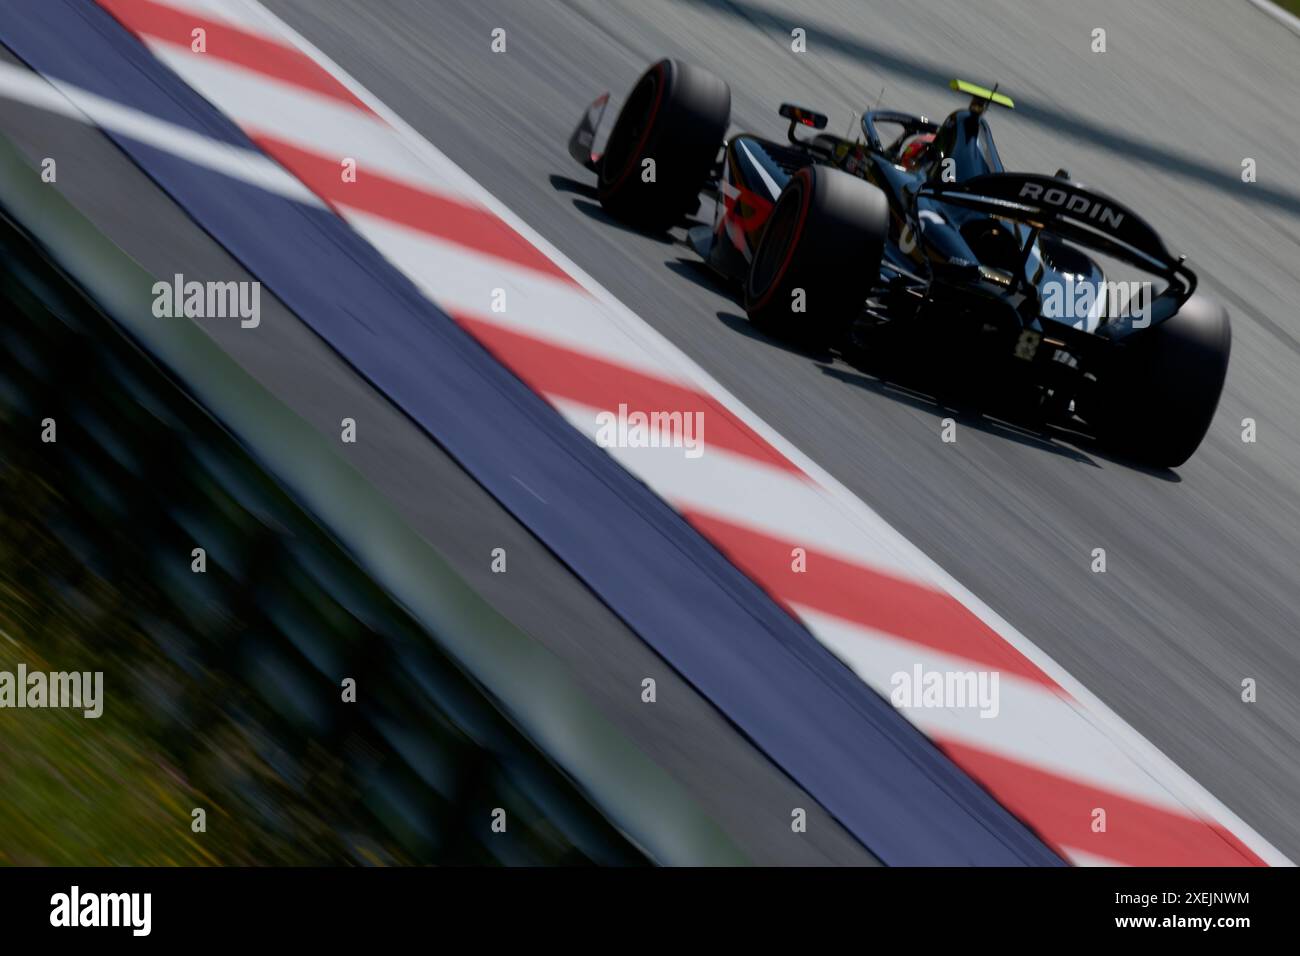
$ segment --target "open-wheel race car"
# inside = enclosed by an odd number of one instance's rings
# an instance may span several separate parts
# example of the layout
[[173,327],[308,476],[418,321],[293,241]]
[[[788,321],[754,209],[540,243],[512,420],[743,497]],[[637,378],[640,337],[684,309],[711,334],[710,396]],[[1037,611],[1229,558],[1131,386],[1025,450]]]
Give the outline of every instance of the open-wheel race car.
[[[990,106],[1014,107],[1007,95],[955,80],[952,87],[971,99],[938,124],[919,114],[868,109],[851,139],[827,133],[827,116],[787,103],[778,112],[789,122],[784,141],[729,131],[731,95],[725,82],[704,69],[666,58],[649,67],[625,100],[600,155],[592,151],[609,94],[592,103],[570,139],[569,152],[596,175],[599,200],[610,213],[639,228],[661,231],[682,223],[700,208],[701,194],[715,201],[714,221],[689,229],[689,243],[717,273],[739,283],[747,316],[763,332],[821,348],[871,341],[872,328],[924,325],[926,337],[944,342],[977,375],[1025,378],[1041,414],[1085,426],[1101,443],[1148,465],[1173,468],[1189,459],[1207,432],[1224,384],[1232,338],[1225,309],[1196,292],[1197,278],[1144,220],[1124,205],[1071,179],[1064,169],[1050,176],[1006,171],[986,119]],[[1134,270],[1143,281],[1108,281],[1098,256]]]

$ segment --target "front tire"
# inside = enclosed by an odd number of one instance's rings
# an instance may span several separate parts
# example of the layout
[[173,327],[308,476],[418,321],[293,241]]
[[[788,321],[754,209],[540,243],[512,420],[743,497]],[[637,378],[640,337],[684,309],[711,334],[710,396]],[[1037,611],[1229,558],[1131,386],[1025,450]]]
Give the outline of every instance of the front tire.
[[870,291],[877,281],[889,224],[888,201],[881,190],[862,179],[829,167],[812,165],[797,171],[785,186],[768,219],[750,265],[744,291],[744,307],[751,322],[762,331],[814,348],[826,345],[859,314]]
[[[618,116],[599,164],[597,190],[603,208],[626,222],[651,231],[662,231],[674,225],[698,206],[698,194],[713,167],[729,123],[731,96],[727,84],[709,71],[666,58],[653,65],[635,84]],[[653,159],[654,177],[648,182],[645,161]]]
[[1135,335],[1117,350],[1114,362],[1098,383],[1091,415],[1085,407],[1084,419],[1097,428],[1099,438],[1109,447],[1153,467],[1173,468],[1184,464],[1197,449],[1208,430],[1219,401],[1226,375],[1231,345],[1231,329],[1226,309],[1209,299],[1195,294],[1169,320]]

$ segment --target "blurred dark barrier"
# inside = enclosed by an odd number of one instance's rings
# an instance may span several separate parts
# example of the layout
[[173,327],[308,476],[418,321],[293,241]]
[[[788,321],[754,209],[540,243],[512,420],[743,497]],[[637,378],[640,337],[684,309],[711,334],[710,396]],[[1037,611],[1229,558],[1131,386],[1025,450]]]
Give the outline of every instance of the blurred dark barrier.
[[[104,670],[104,717],[92,721],[65,711],[0,710],[0,863],[641,863],[645,858],[597,811],[572,782],[522,735],[489,698],[218,425],[49,264],[15,224],[0,216],[0,627],[0,667]],[[123,810],[96,793],[138,790]],[[206,809],[207,833],[191,831],[191,809]],[[356,703],[342,702],[344,678],[356,680]],[[196,547],[206,549],[206,572],[191,570]],[[506,832],[492,832],[493,810],[505,810]]]

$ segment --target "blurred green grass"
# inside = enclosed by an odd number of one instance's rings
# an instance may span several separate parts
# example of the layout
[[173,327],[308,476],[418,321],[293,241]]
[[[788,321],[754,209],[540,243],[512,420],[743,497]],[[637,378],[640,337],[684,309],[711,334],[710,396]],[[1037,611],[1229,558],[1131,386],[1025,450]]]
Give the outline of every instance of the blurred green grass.
[[[360,805],[343,757],[309,741],[293,756],[294,773],[284,776],[282,747],[269,733],[271,719],[260,702],[227,674],[204,668],[182,669],[137,622],[148,620],[162,632],[186,627],[171,602],[125,549],[108,578],[93,571],[50,529],[66,527],[77,506],[52,485],[42,457],[14,441],[0,413],[0,670],[15,672],[20,662],[32,671],[103,671],[103,714],[93,720],[72,709],[0,709],[0,865],[312,865],[354,863],[389,865],[417,862]],[[249,626],[226,610],[221,627],[231,639]],[[205,810],[207,832],[193,833],[191,811]]]
[[[105,706],[101,717],[87,720],[79,710],[0,708],[0,780],[4,781],[0,810],[0,865],[195,865],[219,862],[190,829],[190,808],[211,803],[199,795],[153,740],[147,720],[124,685],[124,660],[117,654],[105,655],[95,647],[134,647],[150,657],[151,644],[117,613],[122,594],[78,567],[76,560],[34,518],[60,499],[33,474],[13,468],[11,457],[0,474],[0,499],[8,503],[0,518],[0,668],[13,672],[20,661],[32,670],[105,670]],[[61,588],[53,584],[50,572],[69,577]]]
[[[513,865],[644,864],[643,856],[438,645],[241,446],[56,269],[20,227],[0,214],[0,568],[0,671],[102,671],[103,715],[92,720],[73,710],[0,708],[0,865]],[[486,807],[510,813],[509,834],[492,833]],[[365,688],[356,704],[339,700],[344,674]],[[197,541],[206,548],[209,565],[197,574],[190,557]],[[194,808],[206,811],[206,833],[191,830]]]

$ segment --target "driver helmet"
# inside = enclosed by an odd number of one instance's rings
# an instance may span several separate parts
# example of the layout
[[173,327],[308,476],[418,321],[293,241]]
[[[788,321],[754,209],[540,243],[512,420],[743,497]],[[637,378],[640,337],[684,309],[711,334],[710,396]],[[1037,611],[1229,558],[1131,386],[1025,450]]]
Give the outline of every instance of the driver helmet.
[[935,139],[935,133],[920,133],[909,138],[900,150],[900,165],[908,169],[913,169],[920,163]]

